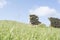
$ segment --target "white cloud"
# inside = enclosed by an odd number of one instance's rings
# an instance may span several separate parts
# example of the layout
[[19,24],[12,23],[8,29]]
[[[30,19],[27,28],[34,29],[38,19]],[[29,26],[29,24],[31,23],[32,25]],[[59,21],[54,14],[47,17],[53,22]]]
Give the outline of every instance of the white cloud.
[[3,8],[7,3],[7,1],[5,0],[0,0],[0,8]]
[[[40,22],[41,22],[47,25],[47,26],[50,25],[50,20],[49,22],[48,17],[55,17],[60,18],[60,14],[56,9],[48,7],[49,6],[41,6],[35,9],[29,10],[29,11],[30,14],[34,14],[40,17]],[[45,20],[47,21],[44,21]]]
[[56,13],[56,10],[47,6],[41,6],[41,7],[34,9],[30,10],[29,12],[30,14],[34,14],[40,16],[50,16]]

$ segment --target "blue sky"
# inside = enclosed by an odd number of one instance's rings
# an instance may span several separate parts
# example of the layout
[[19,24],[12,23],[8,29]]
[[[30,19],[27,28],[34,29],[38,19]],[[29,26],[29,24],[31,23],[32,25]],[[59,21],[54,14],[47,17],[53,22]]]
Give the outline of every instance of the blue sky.
[[[59,14],[60,16],[60,0],[0,0],[0,20],[12,20],[21,22],[25,23],[29,23],[29,15],[31,14],[35,14],[39,16],[40,20],[38,20],[47,25],[51,24],[50,23],[48,19],[48,17],[52,17],[50,16],[55,17],[60,18]],[[46,10],[45,11],[45,9],[46,9]],[[43,13],[44,12],[46,13]],[[51,14],[52,15],[50,15],[50,14]],[[41,17],[41,15],[42,15],[42,16]]]

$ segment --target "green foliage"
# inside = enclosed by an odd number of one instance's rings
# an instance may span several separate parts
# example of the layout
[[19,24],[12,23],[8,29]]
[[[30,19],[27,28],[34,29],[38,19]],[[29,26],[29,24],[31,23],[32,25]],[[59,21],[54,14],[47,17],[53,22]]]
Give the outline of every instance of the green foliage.
[[56,28],[48,27],[49,28],[45,27],[46,26],[42,24],[40,25],[36,25],[39,27],[37,27],[30,25],[25,24],[16,22],[14,21],[0,21],[0,40],[60,40],[60,29]]

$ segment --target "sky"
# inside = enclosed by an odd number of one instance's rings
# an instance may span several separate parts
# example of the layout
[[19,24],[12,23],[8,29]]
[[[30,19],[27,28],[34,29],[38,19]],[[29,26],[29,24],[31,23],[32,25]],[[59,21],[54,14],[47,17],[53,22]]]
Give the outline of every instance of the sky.
[[24,23],[29,23],[29,15],[34,14],[38,16],[39,17],[39,21],[47,25],[47,26],[50,25],[50,21],[48,19],[49,17],[53,17],[60,18],[60,0],[0,0],[0,20],[12,20]]

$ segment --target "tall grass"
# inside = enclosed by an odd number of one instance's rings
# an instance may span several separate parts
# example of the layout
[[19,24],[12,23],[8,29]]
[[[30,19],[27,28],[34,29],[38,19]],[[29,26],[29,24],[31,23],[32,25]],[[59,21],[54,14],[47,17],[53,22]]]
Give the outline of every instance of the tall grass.
[[34,26],[25,24],[16,22],[14,21],[0,21],[0,40],[60,40],[60,29],[57,28],[47,27],[46,26],[41,24],[42,25]]

